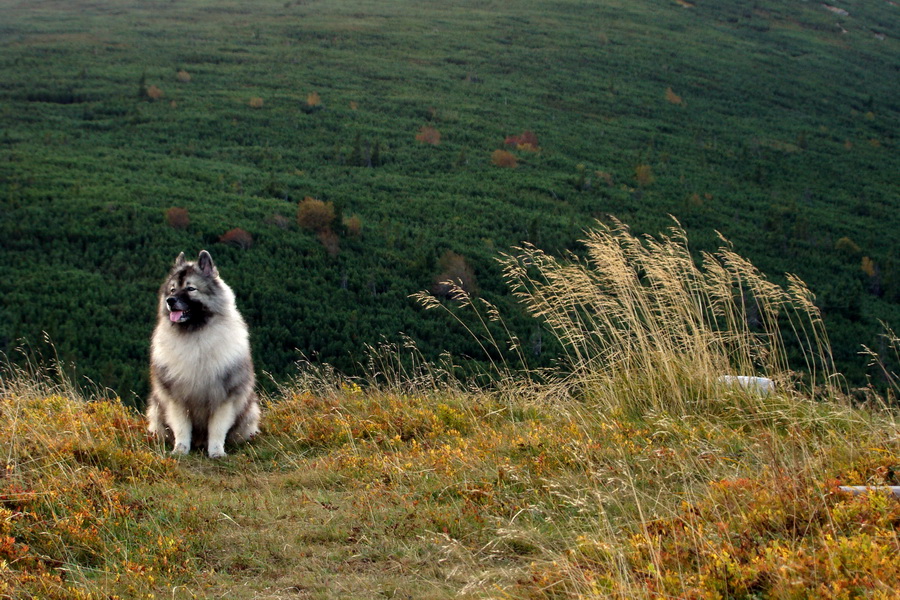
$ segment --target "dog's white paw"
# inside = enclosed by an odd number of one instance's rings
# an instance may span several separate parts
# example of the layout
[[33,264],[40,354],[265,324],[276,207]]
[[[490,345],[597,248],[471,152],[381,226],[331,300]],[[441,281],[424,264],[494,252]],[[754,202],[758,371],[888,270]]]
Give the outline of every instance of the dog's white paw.
[[183,443],[176,443],[176,444],[172,451],[172,455],[188,455],[190,448]]
[[208,456],[211,458],[220,458],[226,456],[226,453],[224,449],[224,444],[220,442],[221,443],[213,443],[209,444],[208,449]]

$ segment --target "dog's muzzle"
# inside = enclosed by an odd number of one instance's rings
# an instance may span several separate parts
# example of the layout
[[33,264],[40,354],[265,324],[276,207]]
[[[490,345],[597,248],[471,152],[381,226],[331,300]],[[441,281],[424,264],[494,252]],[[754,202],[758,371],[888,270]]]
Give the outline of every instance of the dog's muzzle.
[[187,309],[184,305],[186,303],[175,297],[168,297],[166,300],[167,306],[169,310],[169,318],[172,323],[179,323],[188,320],[189,316]]

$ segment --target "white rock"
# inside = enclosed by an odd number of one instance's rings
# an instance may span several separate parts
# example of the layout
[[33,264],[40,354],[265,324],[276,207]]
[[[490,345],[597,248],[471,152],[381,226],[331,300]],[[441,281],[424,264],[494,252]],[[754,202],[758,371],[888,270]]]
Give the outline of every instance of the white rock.
[[773,380],[763,377],[732,375],[724,375],[717,379],[718,382],[732,388],[739,388],[745,391],[761,396],[767,396],[775,393],[775,385]]

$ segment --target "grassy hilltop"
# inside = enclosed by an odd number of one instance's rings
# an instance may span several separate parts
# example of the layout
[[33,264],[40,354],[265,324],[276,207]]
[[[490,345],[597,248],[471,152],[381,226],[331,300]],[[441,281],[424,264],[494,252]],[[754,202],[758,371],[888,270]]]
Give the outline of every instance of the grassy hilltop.
[[[0,598],[526,598],[530,599],[755,598],[814,599],[895,598],[900,568],[900,502],[882,489],[853,497],[839,486],[900,486],[900,428],[896,410],[874,395],[866,407],[852,407],[834,373],[818,312],[800,280],[777,287],[727,247],[695,266],[682,231],[642,244],[623,227],[593,230],[585,241],[590,262],[562,262],[532,247],[505,259],[503,267],[523,305],[544,316],[570,361],[567,369],[533,376],[496,366],[503,377],[494,387],[472,388],[438,365],[388,352],[373,354],[367,379],[348,379],[327,368],[307,363],[289,384],[264,398],[263,432],[219,461],[195,453],[175,460],[146,436],[136,410],[100,393],[81,398],[71,385],[8,366],[0,374],[0,447],[5,463],[0,480]],[[778,389],[764,396],[720,383],[719,375],[752,367],[774,379]],[[789,321],[814,379],[798,380],[779,330]],[[747,296],[759,307],[759,328],[749,327]],[[896,359],[900,340],[889,338]],[[463,304],[474,301],[457,289]]]
[[860,383],[865,362],[858,345],[881,346],[879,318],[897,328],[900,273],[897,258],[899,152],[897,7],[891,2],[848,1],[831,10],[817,2],[630,2],[520,1],[515,2],[213,1],[0,2],[0,296],[0,350],[15,356],[20,340],[37,347],[46,331],[64,362],[131,401],[146,389],[145,367],[159,281],[179,251],[211,250],[251,326],[256,362],[279,381],[291,373],[299,352],[358,374],[368,346],[405,332],[431,360],[444,351],[488,361],[476,342],[451,318],[421,309],[408,295],[453,278],[500,308],[531,365],[548,366],[559,351],[545,324],[525,317],[508,291],[495,257],[512,246],[527,241],[551,253],[585,250],[577,241],[596,219],[613,215],[639,232],[659,233],[675,215],[690,233],[696,253],[716,248],[718,229],[768,274],[793,272],[809,283],[829,326],[840,370]]

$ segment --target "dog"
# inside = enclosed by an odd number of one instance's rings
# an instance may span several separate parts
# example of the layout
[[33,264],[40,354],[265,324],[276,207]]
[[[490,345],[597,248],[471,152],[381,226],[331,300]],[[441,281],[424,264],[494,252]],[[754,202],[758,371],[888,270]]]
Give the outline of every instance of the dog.
[[255,378],[250,349],[248,327],[237,309],[233,291],[221,278],[209,252],[202,250],[197,261],[186,261],[184,253],[179,254],[172,269],[159,291],[158,321],[152,336],[150,358],[151,393],[147,405],[148,432],[174,443],[173,455],[188,454],[193,444],[201,447],[205,439],[209,458],[225,457],[224,442],[239,443],[250,439],[259,432],[260,409],[255,390]]

